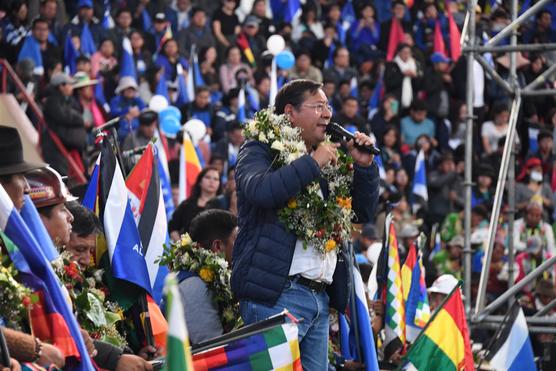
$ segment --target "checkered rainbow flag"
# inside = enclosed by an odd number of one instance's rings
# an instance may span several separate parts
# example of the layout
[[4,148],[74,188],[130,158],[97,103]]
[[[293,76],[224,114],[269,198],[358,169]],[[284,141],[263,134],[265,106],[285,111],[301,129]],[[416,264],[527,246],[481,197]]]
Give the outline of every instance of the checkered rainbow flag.
[[232,341],[226,345],[195,354],[193,358],[194,369],[198,371],[222,369],[245,370],[283,370],[302,371],[299,348],[297,324],[293,323],[283,323],[244,338]]
[[385,336],[384,349],[385,357],[392,354],[396,349],[403,348],[405,343],[405,306],[403,298],[402,281],[397,238],[395,228],[392,222],[392,214],[389,214],[386,221],[387,241],[387,272],[385,310],[386,314],[385,323]]

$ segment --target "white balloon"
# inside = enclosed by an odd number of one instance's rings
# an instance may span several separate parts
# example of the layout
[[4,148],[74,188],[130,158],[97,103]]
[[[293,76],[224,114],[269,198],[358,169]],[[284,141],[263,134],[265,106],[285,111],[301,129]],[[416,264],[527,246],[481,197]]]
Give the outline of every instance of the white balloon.
[[153,110],[158,113],[162,110],[168,107],[168,101],[164,96],[160,95],[154,95],[149,102],[149,108]]
[[204,122],[198,119],[191,119],[184,124],[184,129],[189,135],[194,145],[197,145],[205,136],[207,132],[206,126]]
[[285,42],[284,38],[280,35],[275,34],[275,35],[270,36],[267,41],[267,49],[274,55],[276,55],[285,49]]

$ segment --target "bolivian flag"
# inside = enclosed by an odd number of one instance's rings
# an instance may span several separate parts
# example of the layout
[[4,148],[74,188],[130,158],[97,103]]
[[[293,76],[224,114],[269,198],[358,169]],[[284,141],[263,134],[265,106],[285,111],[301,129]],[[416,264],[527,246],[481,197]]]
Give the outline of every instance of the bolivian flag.
[[417,369],[421,371],[432,370],[444,370],[442,371],[463,370],[469,371],[475,369],[471,349],[468,330],[464,308],[461,296],[460,284],[451,293],[440,308],[433,316],[431,320],[409,350],[405,358],[408,361]]
[[174,274],[169,274],[166,279],[166,285],[165,289],[166,293],[167,313],[166,313],[169,326],[167,344],[166,371],[189,371],[194,370],[192,363],[188,334],[184,314],[184,308],[181,299],[176,278]]

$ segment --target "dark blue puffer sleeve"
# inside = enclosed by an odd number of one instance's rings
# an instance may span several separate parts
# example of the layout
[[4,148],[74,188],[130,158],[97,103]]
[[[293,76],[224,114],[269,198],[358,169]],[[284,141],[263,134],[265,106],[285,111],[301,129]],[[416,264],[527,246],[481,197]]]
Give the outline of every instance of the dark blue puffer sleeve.
[[352,205],[356,216],[354,222],[357,223],[368,223],[374,220],[375,215],[378,203],[379,193],[379,183],[380,181],[378,167],[374,161],[369,167],[364,167],[354,164],[354,174],[352,196]]
[[236,168],[236,185],[238,194],[244,197],[249,203],[262,208],[282,208],[289,199],[293,197],[319,176],[320,170],[315,160],[310,155],[305,155],[292,162],[291,164],[277,169],[273,168],[273,158],[268,146],[257,141],[249,141],[243,145],[239,153]]

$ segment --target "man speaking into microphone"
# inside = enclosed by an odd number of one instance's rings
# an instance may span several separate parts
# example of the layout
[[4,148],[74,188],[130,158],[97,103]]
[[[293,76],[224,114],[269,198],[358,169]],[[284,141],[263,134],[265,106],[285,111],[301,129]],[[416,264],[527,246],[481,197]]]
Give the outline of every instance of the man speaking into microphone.
[[372,146],[372,141],[367,135],[357,132],[347,144],[347,155],[338,150],[339,144],[328,141],[326,130],[332,114],[321,84],[308,80],[295,80],[283,86],[276,96],[274,109],[258,111],[254,120],[246,125],[244,131],[247,141],[239,151],[236,169],[239,233],[233,250],[232,289],[239,301],[241,315],[246,324],[257,322],[288,309],[299,321],[298,326],[302,366],[304,370],[326,370],[329,320],[329,306],[344,312],[349,296],[347,259],[343,258],[343,246],[351,237],[351,223],[366,223],[372,220],[378,202],[379,184],[378,168],[369,152],[359,148]]

